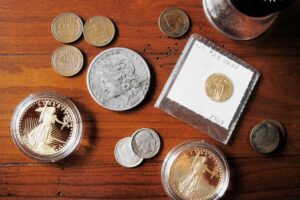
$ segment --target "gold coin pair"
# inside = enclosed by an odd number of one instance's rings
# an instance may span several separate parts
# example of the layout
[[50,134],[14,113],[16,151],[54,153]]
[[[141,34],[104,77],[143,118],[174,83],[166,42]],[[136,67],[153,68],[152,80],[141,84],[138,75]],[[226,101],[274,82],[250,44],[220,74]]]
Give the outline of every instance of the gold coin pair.
[[109,18],[102,16],[96,16],[91,18],[87,20],[84,26],[80,17],[73,13],[67,12],[59,15],[53,20],[51,28],[53,34],[55,39],[63,43],[71,43],[79,39],[83,32],[85,40],[90,44],[97,47],[101,47],[106,45],[110,43],[113,39],[115,34],[115,28],[113,22]]

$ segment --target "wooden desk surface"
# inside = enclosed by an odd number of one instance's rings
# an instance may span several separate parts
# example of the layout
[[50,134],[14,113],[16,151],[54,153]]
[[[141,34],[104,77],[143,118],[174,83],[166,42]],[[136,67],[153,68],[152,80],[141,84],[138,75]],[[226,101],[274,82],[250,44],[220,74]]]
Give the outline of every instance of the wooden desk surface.
[[[300,94],[300,2],[290,9],[280,14],[272,29],[259,39],[247,42],[234,41],[223,36],[214,29],[205,17],[200,0],[169,0],[163,1],[143,0],[111,0],[85,1],[81,0],[67,1],[10,0],[0,2],[0,168],[0,199],[54,199],[58,198],[77,199],[167,199],[161,184],[160,172],[163,160],[170,149],[181,142],[192,139],[203,140],[218,146],[227,156],[231,171],[230,186],[224,199],[300,199],[300,128],[299,124]],[[262,77],[244,112],[230,145],[226,146],[217,142],[186,124],[154,108],[154,104],[175,64],[188,38],[191,33],[198,33],[213,41],[257,68],[261,72]],[[84,118],[85,134],[79,149],[66,159],[57,163],[43,164],[32,160],[23,155],[13,143],[10,131],[10,122],[12,114],[17,104],[30,94],[39,91],[55,91],[72,99],[78,106]],[[128,47],[140,53],[149,63],[152,74],[152,85],[145,101],[134,110],[126,112],[111,112],[97,105],[89,95],[86,85],[86,72],[91,61],[99,52],[111,47]],[[86,62],[80,74],[71,78],[61,77],[52,70],[50,59],[53,51],[62,44],[56,41],[51,33],[50,26],[55,16],[66,11],[77,13],[84,20],[97,15],[107,16],[114,21],[118,29],[118,33],[113,43],[104,48],[97,48],[90,45],[82,38],[73,44],[84,52]],[[163,145],[159,155],[134,169],[125,169],[115,162],[113,153],[116,142],[122,138],[131,135],[137,128],[150,127],[158,131],[162,137]],[[283,123],[287,131],[286,145],[279,151],[269,156],[263,156],[253,151],[249,143],[249,132],[256,123],[268,118],[273,118]],[[161,11],[169,7],[180,7],[188,13],[192,22],[192,30],[182,39],[169,39],[160,32],[157,22]]]

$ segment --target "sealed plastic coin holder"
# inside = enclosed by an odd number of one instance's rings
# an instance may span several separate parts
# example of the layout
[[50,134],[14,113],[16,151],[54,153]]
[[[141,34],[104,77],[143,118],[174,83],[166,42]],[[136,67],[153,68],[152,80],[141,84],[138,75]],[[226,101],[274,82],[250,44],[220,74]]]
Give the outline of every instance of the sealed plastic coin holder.
[[221,198],[227,190],[229,184],[230,174],[229,167],[225,156],[218,148],[202,141],[187,141],[176,146],[168,153],[162,165],[161,176],[163,187],[166,193],[170,198],[175,200],[190,199],[213,200]]
[[41,161],[50,162],[54,162],[64,158],[74,151],[74,150],[78,145],[81,139],[83,132],[82,118],[74,103],[66,97],[55,93],[43,92],[45,93],[39,93],[31,94],[20,103],[15,110],[11,122],[11,129],[12,137],[16,145],[23,153],[31,158]]
[[260,76],[259,72],[247,63],[219,47],[212,42],[194,33],[188,41],[178,61],[154,106],[206,133],[211,137],[225,144],[227,144],[245,107],[248,100]]

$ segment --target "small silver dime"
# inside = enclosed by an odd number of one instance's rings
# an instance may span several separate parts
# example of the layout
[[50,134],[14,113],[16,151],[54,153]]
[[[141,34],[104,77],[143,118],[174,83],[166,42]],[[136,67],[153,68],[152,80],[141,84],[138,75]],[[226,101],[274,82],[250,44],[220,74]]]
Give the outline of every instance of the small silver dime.
[[160,148],[161,144],[159,136],[154,130],[147,128],[143,128],[138,130],[133,134],[131,144],[132,149],[136,155],[145,159],[147,159],[155,156],[158,152]]
[[148,66],[144,59],[138,53],[126,48],[112,48],[102,52],[96,56],[90,65],[87,75],[87,86],[91,96],[98,104],[108,109],[115,111],[125,111],[133,108],[140,104],[145,97],[150,87],[150,71]]
[[143,160],[143,158],[137,156],[133,151],[131,147],[131,137],[127,137],[122,139],[115,145],[114,155],[116,160],[121,166],[129,168],[135,167],[139,165]]

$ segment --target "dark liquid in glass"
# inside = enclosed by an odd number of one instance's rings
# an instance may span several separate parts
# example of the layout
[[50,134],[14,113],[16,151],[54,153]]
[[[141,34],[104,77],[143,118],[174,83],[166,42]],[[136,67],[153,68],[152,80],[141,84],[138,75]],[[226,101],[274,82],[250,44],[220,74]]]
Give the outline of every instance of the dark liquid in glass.
[[291,3],[295,1],[293,0],[230,0],[233,5],[240,11],[245,14],[249,16],[256,17],[261,17],[266,16],[281,10],[292,4]]

